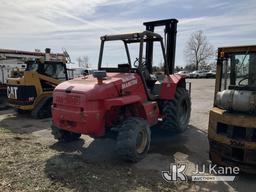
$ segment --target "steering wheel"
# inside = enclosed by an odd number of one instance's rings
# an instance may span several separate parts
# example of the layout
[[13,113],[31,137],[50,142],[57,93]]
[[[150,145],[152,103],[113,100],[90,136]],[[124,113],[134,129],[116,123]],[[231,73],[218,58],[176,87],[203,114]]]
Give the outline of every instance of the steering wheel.
[[242,79],[238,82],[239,87],[241,85],[243,85],[242,82],[249,79],[249,77],[246,77]]
[[[133,65],[136,69],[139,65],[139,58],[136,57],[135,61],[134,61]],[[142,61],[142,65],[144,66],[146,62],[146,60],[143,56]]]

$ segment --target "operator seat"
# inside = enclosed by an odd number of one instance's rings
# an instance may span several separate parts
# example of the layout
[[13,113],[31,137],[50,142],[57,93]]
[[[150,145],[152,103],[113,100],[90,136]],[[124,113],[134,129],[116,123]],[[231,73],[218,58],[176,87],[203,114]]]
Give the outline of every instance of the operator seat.
[[149,70],[147,68],[145,64],[142,69],[142,73],[146,82],[148,88],[151,89],[153,88],[155,83],[156,83],[157,79],[155,75],[154,74],[150,74]]
[[150,100],[155,100],[159,99],[161,84],[157,79],[157,78],[154,74],[150,74],[149,71],[145,65],[144,65],[142,69],[142,74],[144,78],[147,88],[148,96]]
[[126,72],[126,73],[130,72],[131,68],[131,66],[127,63],[123,63],[125,64],[118,64],[118,68],[119,72]]

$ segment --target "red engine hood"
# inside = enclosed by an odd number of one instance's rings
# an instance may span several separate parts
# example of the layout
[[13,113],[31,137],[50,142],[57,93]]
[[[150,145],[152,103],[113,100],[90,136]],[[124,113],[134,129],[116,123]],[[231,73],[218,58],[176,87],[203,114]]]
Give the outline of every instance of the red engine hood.
[[123,79],[125,79],[134,78],[134,74],[128,73],[127,74],[121,73],[108,73],[108,75],[107,79],[103,81],[103,84],[98,84],[98,80],[91,75],[90,75],[84,78],[85,77],[78,78],[64,82],[60,84],[55,88],[54,93],[59,95],[60,92],[66,92],[78,94],[82,94],[85,99],[88,100],[101,100],[103,99],[117,97],[120,93],[121,92]]

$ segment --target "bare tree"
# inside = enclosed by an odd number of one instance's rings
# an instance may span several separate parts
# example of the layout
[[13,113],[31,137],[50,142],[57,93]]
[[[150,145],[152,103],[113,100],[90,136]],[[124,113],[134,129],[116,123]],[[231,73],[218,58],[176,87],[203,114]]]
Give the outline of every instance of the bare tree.
[[90,67],[89,62],[89,57],[87,56],[82,56],[81,58],[81,56],[77,58],[77,60],[79,67],[84,68],[89,68]]
[[192,32],[190,39],[187,41],[184,52],[185,58],[186,56],[187,64],[190,65],[195,66],[195,69],[198,70],[199,66],[205,65],[208,59],[214,56],[214,47],[208,42],[207,38],[203,33],[203,31],[197,31],[193,33]]

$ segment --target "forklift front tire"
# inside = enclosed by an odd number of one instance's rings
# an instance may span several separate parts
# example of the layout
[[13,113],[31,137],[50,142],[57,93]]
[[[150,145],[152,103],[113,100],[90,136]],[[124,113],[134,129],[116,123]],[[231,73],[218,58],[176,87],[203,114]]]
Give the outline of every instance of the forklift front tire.
[[175,97],[173,100],[168,101],[164,102],[163,108],[162,110],[164,117],[163,116],[162,127],[163,129],[176,132],[176,133],[180,133],[184,132],[187,128],[189,123],[191,110],[191,101],[190,96],[188,92],[185,88],[181,87],[177,87]]
[[150,145],[151,137],[150,129],[148,123],[144,119],[135,117],[133,117],[126,120],[125,120],[120,128],[117,139],[116,146],[116,151],[120,158],[126,161],[133,162],[137,162],[143,159],[147,153],[149,149]]

